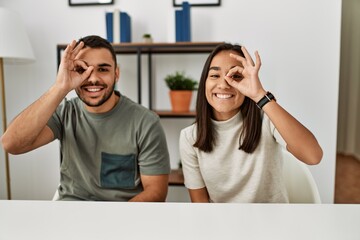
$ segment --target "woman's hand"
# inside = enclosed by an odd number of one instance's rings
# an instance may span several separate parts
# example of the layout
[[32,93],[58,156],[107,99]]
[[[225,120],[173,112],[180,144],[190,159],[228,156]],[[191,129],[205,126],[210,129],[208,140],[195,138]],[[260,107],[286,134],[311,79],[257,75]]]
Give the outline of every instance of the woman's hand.
[[56,81],[56,85],[61,89],[62,89],[67,93],[79,86],[82,82],[88,78],[93,70],[93,66],[89,66],[83,61],[79,59],[76,59],[76,57],[79,53],[82,48],[83,50],[84,43],[80,42],[75,48],[76,42],[74,39],[66,48],[64,51],[60,65],[59,70]]
[[[231,57],[239,61],[240,65],[233,68],[228,72],[225,78],[229,85],[237,89],[244,95],[250,98],[254,101],[257,102],[264,96],[266,92],[263,88],[258,75],[261,64],[261,60],[259,55],[257,51],[255,53],[256,60],[255,64],[245,47],[241,47],[244,54],[245,58],[236,54],[230,53],[230,57]],[[232,77],[235,75],[241,75],[243,78],[240,80],[234,80],[237,79]]]

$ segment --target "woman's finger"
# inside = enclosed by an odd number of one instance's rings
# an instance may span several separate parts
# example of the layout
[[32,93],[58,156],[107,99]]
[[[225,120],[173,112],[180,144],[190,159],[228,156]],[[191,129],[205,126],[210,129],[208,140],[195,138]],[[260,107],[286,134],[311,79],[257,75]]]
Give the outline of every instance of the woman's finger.
[[243,51],[245,58],[251,65],[251,66],[255,66],[255,64],[252,58],[245,47],[241,47],[242,52]]
[[259,70],[261,66],[261,59],[259,54],[258,51],[255,51],[256,62],[255,66],[257,70]]
[[230,53],[230,57],[234,58],[235,59],[240,62],[243,66],[246,66],[246,59],[243,57],[239,55],[232,53]]
[[236,66],[232,68],[231,68],[226,75],[227,77],[231,77],[236,74],[243,76],[242,74],[244,70],[244,68],[240,66]]

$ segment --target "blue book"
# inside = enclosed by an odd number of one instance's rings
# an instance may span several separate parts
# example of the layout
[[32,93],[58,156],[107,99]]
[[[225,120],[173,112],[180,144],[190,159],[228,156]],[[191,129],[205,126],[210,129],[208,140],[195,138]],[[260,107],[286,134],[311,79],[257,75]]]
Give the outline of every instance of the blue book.
[[190,10],[190,6],[189,2],[186,1],[182,3],[183,13],[182,15],[183,19],[183,41],[188,42],[192,41],[191,40],[191,25]]
[[129,15],[125,12],[121,12],[120,15],[120,42],[131,42],[131,19]]
[[111,12],[106,12],[106,38],[111,44],[113,41],[113,13]]
[[176,42],[183,42],[183,11],[181,10],[175,10],[175,38]]

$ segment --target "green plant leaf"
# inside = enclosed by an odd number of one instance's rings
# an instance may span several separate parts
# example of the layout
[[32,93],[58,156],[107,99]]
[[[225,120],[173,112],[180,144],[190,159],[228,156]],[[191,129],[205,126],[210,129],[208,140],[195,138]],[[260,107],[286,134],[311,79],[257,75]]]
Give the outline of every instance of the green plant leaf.
[[184,73],[185,72],[178,72],[178,71],[174,73],[176,74],[170,74],[165,77],[165,81],[170,90],[196,90],[198,82],[189,77],[186,77]]

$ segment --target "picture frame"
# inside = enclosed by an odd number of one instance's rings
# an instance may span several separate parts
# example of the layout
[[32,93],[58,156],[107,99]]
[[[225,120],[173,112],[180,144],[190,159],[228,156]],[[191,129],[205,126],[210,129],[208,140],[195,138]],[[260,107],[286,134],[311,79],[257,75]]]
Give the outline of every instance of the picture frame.
[[192,8],[193,7],[211,6],[220,6],[221,4],[221,0],[173,0],[173,6],[175,7],[182,6],[182,2],[184,1],[188,1]]
[[69,0],[68,2],[70,7],[71,6],[79,6],[96,5],[110,5],[114,4],[114,0]]

